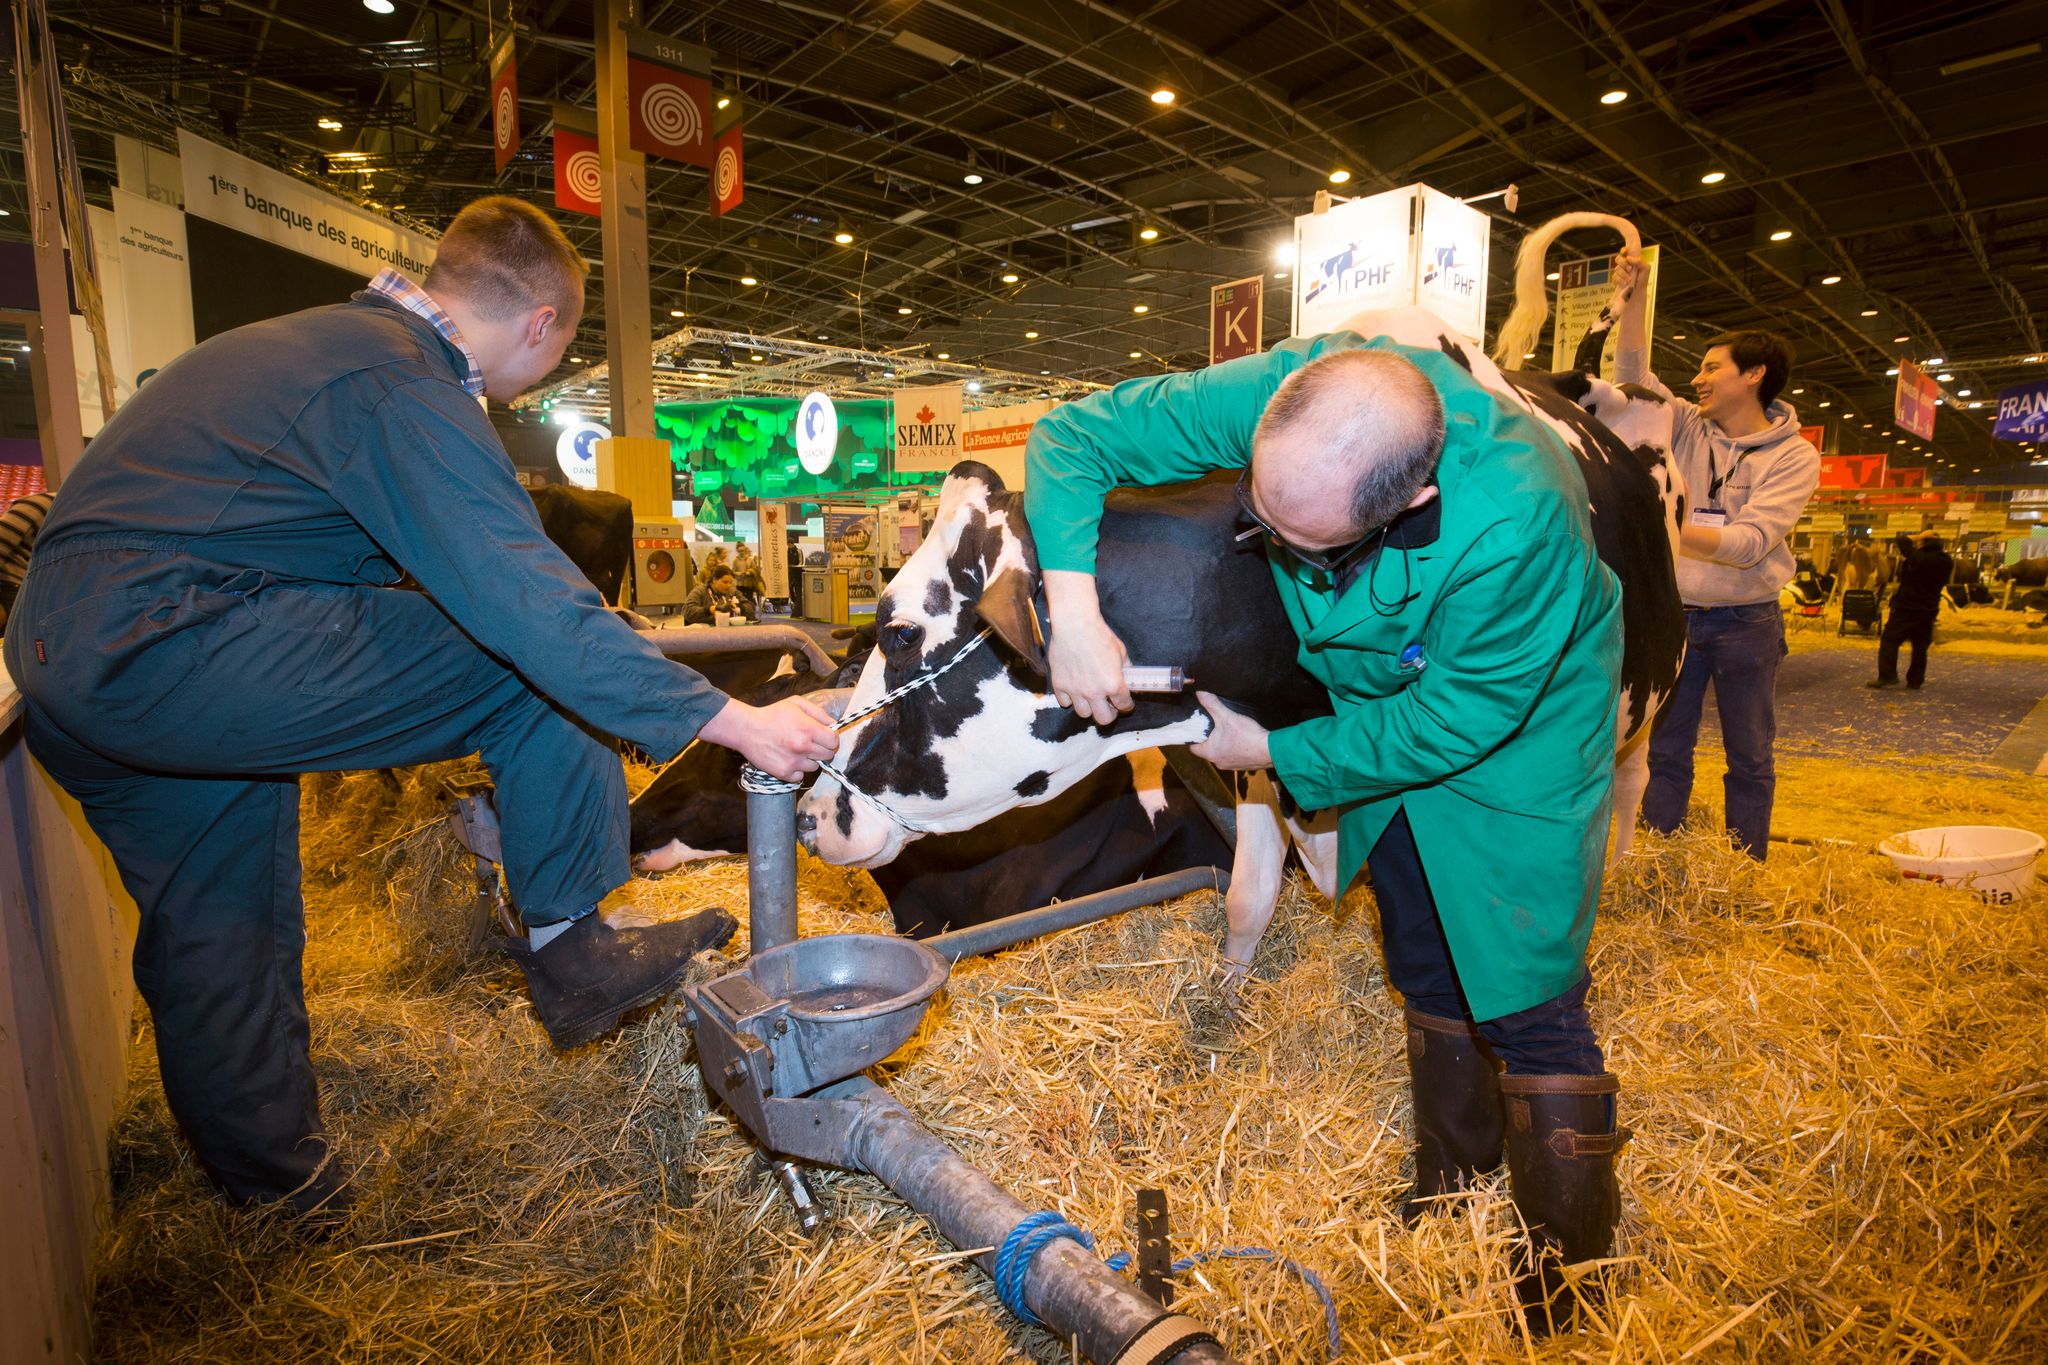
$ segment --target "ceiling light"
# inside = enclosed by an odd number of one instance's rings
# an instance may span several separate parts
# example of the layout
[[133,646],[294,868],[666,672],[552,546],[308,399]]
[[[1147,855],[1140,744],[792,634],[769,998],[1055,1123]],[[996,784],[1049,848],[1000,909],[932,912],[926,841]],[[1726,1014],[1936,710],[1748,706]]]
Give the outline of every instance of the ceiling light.
[[1132,311],[1136,314],[1144,314],[1150,311],[1149,305],[1141,303],[1134,306]]
[[1129,354],[1129,358],[1134,360],[1142,358],[1142,352],[1134,350],[1128,353]]
[[1973,390],[1965,388],[1956,390],[1959,397],[1968,397],[1972,395]]
[[1840,283],[1843,278],[1838,274],[1830,274],[1823,277],[1820,282],[1825,286],[1831,286]]
[[841,245],[849,245],[855,240],[851,231],[843,228],[834,233],[833,241]]
[[1893,339],[1895,343],[1902,343],[1910,340],[1910,335],[1899,335]]
[[373,13],[380,15],[392,15],[395,11],[395,5],[392,0],[364,0],[364,7]]
[[1866,309],[1860,311],[1860,316],[1865,317],[1876,317],[1879,311],[1875,309]]
[[1949,382],[1954,378],[1952,373],[1945,372],[1937,375],[1938,382]]
[[1537,352],[1531,351],[1529,352],[1525,352],[1523,356],[1524,359],[1534,359]]
[[1545,275],[1546,281],[1558,281],[1561,276],[1561,272],[1553,271]]
[[1297,256],[1297,247],[1291,240],[1277,244],[1274,251],[1274,260],[1276,265],[1286,269],[1291,269],[1296,262]]
[[982,384],[977,380],[970,379],[966,381],[965,388],[966,392],[971,393],[980,393],[982,390]]
[[0,207],[0,217],[11,216],[11,211],[4,208],[5,207]]
[[1805,391],[1803,387],[1790,389],[1790,392],[1795,395],[1803,394]]
[[984,181],[984,177],[976,171],[969,171],[963,177],[963,182],[970,186],[981,185]]
[[1779,229],[1770,233],[1770,240],[1774,242],[1780,242],[1788,240],[1794,235],[1790,229]]
[[936,358],[942,361],[950,360],[951,356],[949,352],[939,352]]
[[1702,175],[1701,184],[1712,185],[1718,184],[1726,179],[1726,172],[1718,170],[1712,170]]
[[668,314],[673,318],[679,319],[686,316],[686,312],[681,309],[671,309]]
[[1150,99],[1155,105],[1166,106],[1173,104],[1176,98],[1175,92],[1165,87],[1160,87],[1151,92]]
[[1872,429],[1873,424],[1867,422],[1862,424],[1863,429]]
[[1037,339],[1041,334],[1036,330],[1029,330],[1024,333],[1026,339]]
[[1284,280],[1289,278],[1289,272],[1285,271],[1279,271],[1274,273],[1274,279]]
[[1346,169],[1339,168],[1329,172],[1328,179],[1330,183],[1338,185],[1346,184],[1351,178],[1351,172]]
[[1042,376],[1049,376],[1052,372],[1048,369],[1042,369],[1040,372]]
[[1006,272],[1000,277],[1003,284],[1017,284],[1020,278],[1015,272]]
[[823,333],[816,334],[816,340],[821,342],[828,341],[829,339],[828,335]]
[[1831,406],[1831,400],[1822,400],[1816,405],[1820,408],[1827,408]]
[[750,360],[754,362],[761,362],[765,358],[760,354],[756,353],[750,355]]
[[1604,92],[1599,98],[1603,105],[1617,105],[1625,101],[1629,96],[1629,91],[1619,88],[1613,88]]
[[746,287],[752,287],[758,284],[757,278],[750,275],[743,275],[740,279],[740,283]]
[[1897,376],[1900,372],[1897,367],[1893,367],[1886,370],[1886,376]]
[[1930,357],[1924,362],[1926,366],[1930,367],[1939,366],[1945,363],[1944,357]]
[[586,363],[583,357],[571,356],[569,359],[571,363],[580,364]]
[[1141,229],[1138,235],[1141,240],[1148,241],[1156,240],[1160,235],[1159,228],[1148,226]]
[[1671,340],[1678,341],[1687,339],[1687,334],[1682,333],[1672,334]]
[[900,315],[907,316],[913,312],[912,306],[904,305],[898,307],[896,311]]
[[1895,444],[1905,444],[1905,438],[1898,438],[1895,440]]
[[325,131],[340,131],[344,125],[338,120],[330,116],[323,116],[317,122],[318,128]]

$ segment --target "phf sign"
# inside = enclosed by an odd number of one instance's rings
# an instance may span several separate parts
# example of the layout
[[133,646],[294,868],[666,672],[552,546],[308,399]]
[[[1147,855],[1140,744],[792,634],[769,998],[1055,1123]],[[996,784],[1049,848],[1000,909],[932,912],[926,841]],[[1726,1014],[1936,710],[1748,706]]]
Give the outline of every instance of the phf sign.
[[1899,424],[1924,440],[1934,435],[1939,385],[1911,362],[1902,360],[1899,369],[1896,392],[1895,417]]
[[1292,332],[1301,337],[1343,328],[1360,311],[1412,305],[1427,308],[1465,338],[1476,343],[1483,340],[1490,224],[1484,213],[1422,184],[1352,201],[1296,220]]
[[1263,276],[1257,276],[1211,287],[1211,297],[1209,363],[1213,364],[1260,352],[1262,347]]

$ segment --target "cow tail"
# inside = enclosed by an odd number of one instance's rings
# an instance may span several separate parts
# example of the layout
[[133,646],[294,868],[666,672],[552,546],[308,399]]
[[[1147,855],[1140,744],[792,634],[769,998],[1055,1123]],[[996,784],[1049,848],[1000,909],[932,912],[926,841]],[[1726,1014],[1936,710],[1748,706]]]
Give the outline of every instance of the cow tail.
[[1547,250],[1564,233],[1577,228],[1606,227],[1620,233],[1628,250],[1640,250],[1640,233],[1631,221],[1614,215],[1586,212],[1562,214],[1530,232],[1517,254],[1515,272],[1515,295],[1513,307],[1499,334],[1493,358],[1503,370],[1523,368],[1523,356],[1534,348],[1550,312],[1544,269]]

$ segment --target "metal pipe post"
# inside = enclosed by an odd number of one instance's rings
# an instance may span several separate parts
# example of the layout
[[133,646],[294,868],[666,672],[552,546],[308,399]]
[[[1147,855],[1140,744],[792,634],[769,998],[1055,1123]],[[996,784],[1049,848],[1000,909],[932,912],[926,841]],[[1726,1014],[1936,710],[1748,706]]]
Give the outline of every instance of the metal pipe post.
[[[1091,1361],[1145,1365],[1227,1365],[1229,1357],[1193,1320],[1168,1312],[1105,1265],[1098,1255],[1072,1240],[1050,1242],[1032,1261],[1024,1283],[1024,1301],[1049,1329]],[[932,1134],[886,1092],[863,1075],[825,1093],[860,1103],[861,1116],[849,1135],[847,1156],[855,1166],[876,1176],[958,1248],[997,1247],[1031,1211]],[[985,1272],[995,1275],[997,1255],[991,1250],[973,1258]]]
[[757,954],[797,939],[797,899],[796,784],[783,782],[749,764],[742,769],[741,785],[747,794],[749,918],[749,953]]
[[950,960],[998,951],[1052,933],[1089,923],[1141,906],[1154,904],[1203,889],[1227,890],[1230,875],[1220,868],[1202,867],[1171,873],[948,932],[923,940],[926,944]]

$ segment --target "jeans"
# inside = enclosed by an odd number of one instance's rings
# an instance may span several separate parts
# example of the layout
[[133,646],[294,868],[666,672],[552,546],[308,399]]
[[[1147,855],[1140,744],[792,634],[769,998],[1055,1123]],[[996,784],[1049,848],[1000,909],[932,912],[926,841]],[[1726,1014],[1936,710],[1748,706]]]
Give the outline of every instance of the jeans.
[[1654,723],[1649,749],[1650,778],[1642,809],[1645,824],[1667,834],[1684,821],[1693,783],[1695,749],[1707,685],[1713,683],[1727,761],[1724,789],[1726,823],[1741,848],[1759,861],[1765,860],[1774,798],[1775,678],[1786,651],[1783,618],[1774,601],[1736,606],[1687,610],[1687,652],[1676,689]]
[[[1444,1018],[1467,1019],[1471,1017],[1406,813],[1397,813],[1368,858],[1368,870],[1380,912],[1383,946],[1389,979],[1412,1008]],[[1606,1067],[1585,1006],[1591,975],[1582,973],[1577,984],[1549,1001],[1476,1025],[1510,1075],[1602,1075]]]
[[1936,618],[1934,610],[1903,610],[1894,604],[1881,635],[1878,660],[1878,679],[1886,681],[1897,681],[1897,660],[1901,645],[1910,641],[1911,648],[1907,676],[1908,686],[1917,688],[1923,685]]

